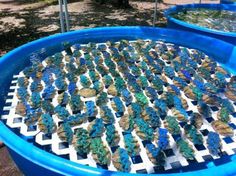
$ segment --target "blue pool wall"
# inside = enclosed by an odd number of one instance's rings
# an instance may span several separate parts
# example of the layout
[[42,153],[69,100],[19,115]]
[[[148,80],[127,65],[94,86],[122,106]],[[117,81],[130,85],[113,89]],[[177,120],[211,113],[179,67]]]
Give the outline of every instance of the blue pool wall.
[[236,2],[233,0],[221,0],[220,3],[225,4],[236,4]]
[[[3,108],[4,96],[8,91],[13,74],[20,72],[25,66],[29,65],[29,59],[33,57],[44,59],[54,53],[64,50],[63,42],[77,43],[100,42],[104,42],[108,40],[113,41],[117,41],[121,39],[133,40],[138,39],[144,39],[161,40],[192,48],[198,49],[213,57],[219,62],[223,63],[225,66],[235,70],[236,62],[234,58],[236,57],[236,50],[235,46],[226,42],[197,34],[169,29],[165,29],[148,27],[110,27],[106,28],[97,28],[82,30],[61,34],[59,34],[40,39],[19,47],[0,58],[0,73],[1,77],[0,82],[1,102],[0,107]],[[98,175],[107,176],[111,175],[118,176],[131,176],[134,174],[127,174],[109,171],[97,168],[90,167],[75,163],[52,154],[34,146],[31,142],[26,142],[31,140],[26,138],[21,138],[9,128],[0,121],[0,139],[5,143],[9,150],[12,157],[18,166],[25,175],[32,175],[37,176],[46,175],[91,175],[93,176]],[[205,175],[215,175],[216,172],[218,176],[236,175],[236,159],[234,155],[230,157],[231,162],[217,166],[212,163],[207,164],[208,169],[184,173],[166,174],[153,174],[156,175],[194,176]],[[5,112],[2,111],[1,114]]]
[[220,39],[233,44],[234,45],[236,45],[236,33],[231,32],[227,32],[214,30],[204,27],[199,26],[194,24],[192,24],[179,20],[176,19],[170,16],[172,15],[170,14],[175,13],[184,10],[190,9],[203,8],[211,9],[222,10],[236,11],[236,4],[188,4],[186,5],[180,5],[174,6],[170,8],[165,11],[165,15],[167,19],[168,24],[166,25],[170,28],[192,32],[208,36]]

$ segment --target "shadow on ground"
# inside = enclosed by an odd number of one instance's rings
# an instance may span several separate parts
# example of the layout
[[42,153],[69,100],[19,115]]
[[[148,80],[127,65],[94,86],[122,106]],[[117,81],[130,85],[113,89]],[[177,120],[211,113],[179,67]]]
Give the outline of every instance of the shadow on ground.
[[[2,10],[0,13],[0,25],[4,25],[4,29],[5,30],[1,31],[0,40],[0,48],[2,52],[10,50],[30,41],[46,36],[60,32],[59,27],[59,13],[55,12],[44,15],[42,10],[49,5],[45,4],[34,7],[25,9],[18,11],[13,11],[9,9]],[[140,10],[135,7],[128,9],[119,9],[109,4],[105,4],[101,5],[91,0],[88,4],[89,8],[81,13],[74,12],[70,13],[70,23],[72,29],[77,29],[89,27],[108,26],[122,26],[126,25],[128,26],[139,25],[146,26],[152,24],[152,18],[153,10]],[[1,20],[4,17],[12,17],[23,20],[19,26],[14,26],[10,23],[3,23]],[[159,12],[157,16],[158,26],[164,26],[166,22],[162,20],[163,16],[162,13]],[[17,1],[17,3],[25,3],[25,1]],[[15,1],[13,2],[9,1],[8,3],[16,3]]]
[[[18,11],[12,11],[11,9],[7,9],[3,10],[0,12],[0,24],[2,24],[4,29],[1,33],[0,37],[0,41],[4,41],[0,43],[0,49],[4,51],[8,51],[27,42],[35,40],[44,36],[46,36],[60,31],[39,31],[38,28],[46,26],[51,23],[55,23],[57,21],[56,20],[49,16],[48,19],[43,19],[39,17],[39,16],[41,12],[39,11],[45,7],[44,5],[42,6],[37,7],[33,8],[30,8]],[[12,22],[6,23],[5,21],[4,24],[1,20],[4,17],[14,17],[15,19],[19,19],[23,21],[17,26],[12,25]],[[53,15],[54,16],[58,16],[58,13]]]
[[[58,0],[1,0],[0,2],[3,4],[8,4],[10,3],[16,5],[32,4],[34,4],[36,2],[40,2],[46,5],[57,4],[58,2]],[[70,3],[75,2],[84,1],[82,0],[68,0]]]
[[[87,11],[82,14],[78,14],[74,13],[71,14],[72,23],[74,23],[78,22],[80,27],[81,26],[86,26],[84,27],[90,26],[94,27],[101,26],[119,26],[117,25],[123,26],[125,25],[130,26],[139,25],[143,26],[147,26],[152,24],[153,16],[153,10],[143,10],[137,9],[134,5],[132,8],[124,9],[119,9],[108,4],[102,5],[98,8],[96,3],[92,3],[87,4],[90,6],[90,11]],[[162,20],[163,16],[161,12],[158,12],[157,16],[158,26],[164,26],[165,22]]]

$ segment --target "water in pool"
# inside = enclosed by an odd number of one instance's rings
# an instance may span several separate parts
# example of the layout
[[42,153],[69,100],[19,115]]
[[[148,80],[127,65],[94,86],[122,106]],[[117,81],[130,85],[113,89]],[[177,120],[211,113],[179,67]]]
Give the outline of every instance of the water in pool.
[[21,134],[34,139],[34,144],[50,152],[79,163],[95,167],[100,167],[111,170],[135,173],[143,173],[166,172],[187,167],[186,171],[195,169],[206,168],[202,163],[215,160],[219,163],[219,159],[225,156],[229,156],[235,153],[235,125],[236,77],[202,52],[195,50],[160,41],[141,40],[133,41],[122,40],[115,43],[111,42],[96,44],[92,43],[81,45],[77,44],[60,53],[56,53],[42,62],[36,59],[31,59],[32,65],[26,68],[16,76],[17,80],[13,80],[13,100],[8,115],[3,116],[10,127],[19,129]]
[[221,31],[228,32],[236,32],[236,12],[234,11],[221,10],[217,10],[201,8],[198,8],[193,10],[189,9],[183,10],[177,13],[172,14],[171,16],[179,20],[181,20],[191,24],[194,24],[199,26]]

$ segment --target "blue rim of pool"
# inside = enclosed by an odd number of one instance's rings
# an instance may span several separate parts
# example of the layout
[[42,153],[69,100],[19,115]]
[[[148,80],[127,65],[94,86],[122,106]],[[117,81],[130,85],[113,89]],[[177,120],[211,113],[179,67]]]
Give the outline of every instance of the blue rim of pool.
[[236,11],[236,5],[232,4],[188,4],[184,5],[180,5],[174,6],[166,10],[164,13],[168,20],[169,21],[181,26],[200,31],[213,34],[216,34],[228,37],[235,37],[236,39],[236,33],[232,32],[227,32],[211,29],[193,24],[188,23],[181,20],[176,19],[172,17],[171,18],[171,14],[182,11],[182,10],[191,9],[201,8],[212,9],[221,10]]
[[[236,67],[236,62],[234,59],[236,56],[236,47],[233,45],[223,41],[198,34],[170,29],[147,27],[131,26],[129,27],[110,27],[86,29],[66,33],[62,34],[58,34],[47,37],[28,43],[17,48],[0,58],[0,75],[2,75],[0,82],[1,102],[3,102],[3,97],[7,92],[10,85],[10,80],[15,73],[21,71],[23,66],[27,66],[30,53],[32,53],[40,51],[44,57],[47,53],[47,48],[51,48],[57,44],[59,44],[56,50],[61,52],[63,49],[61,42],[68,42],[72,43],[79,42],[84,43],[89,42],[103,42],[108,40],[112,40],[116,41],[120,39],[125,39],[129,40],[140,39],[162,40],[168,42],[200,50],[213,57],[227,67],[234,70]],[[58,174],[67,175],[134,175],[120,172],[115,172],[98,168],[94,168],[80,164],[75,163],[62,158],[47,152],[37,147],[26,141],[17,135],[2,122],[0,120],[0,138],[6,145],[9,148],[19,155],[31,162],[45,169],[47,169]],[[216,166],[212,161],[207,164],[208,169],[180,173],[168,174],[153,174],[156,175],[186,175],[192,176],[201,174],[202,175],[216,175],[216,172],[219,176],[228,175],[232,175],[236,174],[236,159],[235,154],[231,156],[229,156],[231,161],[221,165]],[[0,103],[0,114],[2,114],[2,109],[4,103]]]
[[230,0],[221,0],[220,3],[225,4],[236,4],[236,1]]

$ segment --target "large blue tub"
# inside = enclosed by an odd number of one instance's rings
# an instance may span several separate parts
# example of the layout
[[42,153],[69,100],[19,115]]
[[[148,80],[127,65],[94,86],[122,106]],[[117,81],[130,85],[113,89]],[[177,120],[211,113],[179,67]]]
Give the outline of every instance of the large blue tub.
[[[0,73],[1,77],[0,82],[0,90],[1,94],[0,99],[0,109],[2,109],[5,95],[6,95],[13,75],[20,71],[29,64],[29,58],[34,57],[44,58],[56,52],[63,50],[63,42],[77,43],[98,42],[104,42],[108,40],[116,41],[122,39],[134,40],[135,39],[151,39],[155,40],[159,39],[181,45],[201,50],[233,70],[236,68],[236,47],[223,41],[191,33],[176,30],[147,27],[115,27],[113,28],[101,28],[89,29],[55,35],[32,42],[22,46],[8,53],[0,59]],[[132,175],[117,172],[113,172],[101,169],[93,168],[75,163],[56,156],[40,149],[30,143],[30,139],[24,139],[20,137],[0,121],[0,139],[5,143],[9,150],[12,157],[18,166],[25,175],[41,176],[64,175],[99,175],[103,176],[116,175]],[[173,174],[176,175],[194,176],[201,175],[216,175],[220,176],[227,175],[236,175],[236,159],[235,155],[229,158],[228,162],[218,166],[215,166],[212,162],[207,165],[208,169],[183,173]],[[2,110],[0,114],[4,113]]]
[[220,39],[231,43],[235,45],[236,45],[236,33],[231,32],[227,32],[214,30],[204,27],[199,26],[192,24],[179,20],[176,19],[172,17],[171,16],[172,13],[176,13],[181,11],[184,10],[190,9],[203,8],[221,10],[225,10],[236,11],[236,5],[220,4],[188,4],[186,5],[182,5],[174,6],[169,9],[165,11],[165,15],[168,21],[168,27],[170,28],[179,29],[205,35]]
[[221,0],[220,3],[225,4],[236,4],[236,1],[232,0]]

